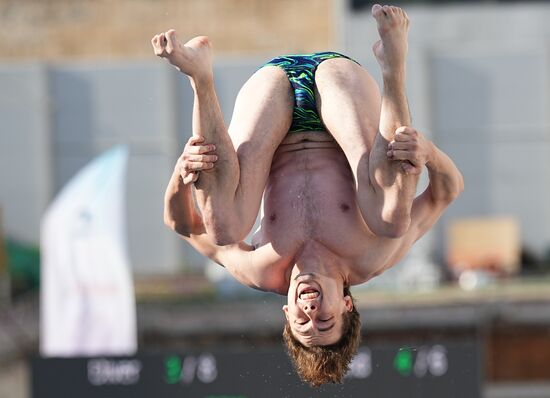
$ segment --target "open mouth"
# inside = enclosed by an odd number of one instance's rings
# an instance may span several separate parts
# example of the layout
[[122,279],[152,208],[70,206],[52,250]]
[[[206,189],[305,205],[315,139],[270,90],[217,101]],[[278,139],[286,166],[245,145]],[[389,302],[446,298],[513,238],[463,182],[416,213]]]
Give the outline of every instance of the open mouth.
[[298,297],[302,300],[313,300],[319,297],[320,296],[320,292],[316,288],[309,286],[303,286],[305,287],[300,290]]

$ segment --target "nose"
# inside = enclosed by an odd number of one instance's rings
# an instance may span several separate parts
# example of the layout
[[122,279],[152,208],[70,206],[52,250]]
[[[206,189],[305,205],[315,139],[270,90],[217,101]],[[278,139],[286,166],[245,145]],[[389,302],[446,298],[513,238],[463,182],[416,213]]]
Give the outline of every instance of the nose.
[[312,303],[304,303],[302,310],[307,314],[309,314],[315,311],[317,308],[316,304]]

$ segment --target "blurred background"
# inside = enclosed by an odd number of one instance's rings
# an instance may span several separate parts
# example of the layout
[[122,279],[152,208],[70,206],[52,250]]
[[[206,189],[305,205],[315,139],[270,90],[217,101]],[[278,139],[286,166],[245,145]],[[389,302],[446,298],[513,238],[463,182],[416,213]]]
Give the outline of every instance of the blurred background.
[[[196,253],[163,225],[163,193],[174,164],[191,132],[192,93],[187,79],[152,55],[150,38],[173,27],[182,41],[197,35],[208,35],[214,45],[216,87],[227,123],[239,88],[260,65],[278,54],[336,50],[355,58],[381,81],[371,47],[377,38],[376,25],[370,15],[371,0],[0,0],[0,397],[20,398],[33,396],[31,362],[39,353],[40,229],[42,217],[57,194],[78,171],[98,155],[121,143],[129,148],[126,207],[128,250],[136,302],[138,352],[143,353],[204,351],[248,353],[257,350],[280,350],[283,298],[240,288],[222,269]],[[550,1],[407,1],[395,3],[405,8],[411,20],[408,71],[408,94],[414,125],[451,156],[465,177],[466,190],[402,262],[376,280],[352,289],[363,318],[363,347],[446,347],[450,366],[455,342],[467,343],[475,356],[475,378],[480,397],[550,397],[550,134]],[[390,365],[407,377],[416,377],[394,363]]]

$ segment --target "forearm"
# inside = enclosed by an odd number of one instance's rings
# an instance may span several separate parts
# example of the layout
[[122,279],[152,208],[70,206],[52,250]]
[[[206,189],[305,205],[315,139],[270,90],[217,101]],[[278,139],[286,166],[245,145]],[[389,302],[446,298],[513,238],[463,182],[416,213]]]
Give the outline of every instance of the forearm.
[[205,229],[200,215],[195,208],[191,185],[185,185],[178,170],[174,170],[165,192],[164,203],[164,222],[167,226],[181,235],[187,236],[200,233]]
[[429,173],[429,187],[432,200],[436,202],[441,202],[450,203],[464,190],[464,181],[462,175],[450,157],[438,148],[432,142],[432,153],[426,165]]

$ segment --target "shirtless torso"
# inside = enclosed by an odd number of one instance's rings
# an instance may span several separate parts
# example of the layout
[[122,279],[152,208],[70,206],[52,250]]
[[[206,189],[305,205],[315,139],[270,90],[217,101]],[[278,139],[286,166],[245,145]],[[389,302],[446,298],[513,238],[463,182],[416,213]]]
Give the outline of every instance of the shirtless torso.
[[350,284],[355,285],[366,281],[397,261],[403,245],[402,240],[381,238],[373,234],[365,224],[357,203],[353,174],[342,150],[331,136],[324,132],[306,132],[288,135],[276,151],[265,191],[261,227],[253,236],[252,243],[255,248],[268,247],[278,259],[275,266],[267,267],[264,277],[271,280],[278,293],[286,294],[292,268],[303,251],[309,247],[314,247],[318,251],[326,251],[336,257],[343,272],[348,275]]
[[[317,112],[325,131],[289,132],[296,121],[296,106],[300,101],[285,61],[294,66],[295,58],[282,57],[283,62],[269,63],[251,76],[239,92],[229,130],[225,127],[214,88],[211,48],[207,37],[198,37],[183,45],[178,42],[174,30],[155,36],[152,41],[155,52],[189,76],[195,93],[193,124],[195,134],[203,141],[187,147],[177,165],[166,193],[165,221],[201,252],[224,266],[243,284],[262,290],[287,294],[293,268],[314,268],[312,258],[323,252],[324,263],[331,263],[328,274],[339,273],[345,285],[354,285],[364,282],[395,264],[418,238],[430,228],[462,188],[462,177],[450,159],[411,126],[405,89],[408,18],[399,7],[375,6],[373,12],[381,38],[372,48],[380,65],[384,84],[383,96],[371,75],[354,61],[337,54],[318,63],[305,89],[314,108],[298,110],[307,115]],[[192,170],[202,170],[200,179],[194,172],[196,200],[202,214],[196,213],[188,185],[182,181]],[[253,225],[263,200],[263,217],[260,230],[255,233],[251,245],[242,241]],[[431,181],[426,191],[415,198],[418,177],[425,165]],[[316,55],[304,58],[316,62]],[[215,143],[215,149],[201,146]]]

